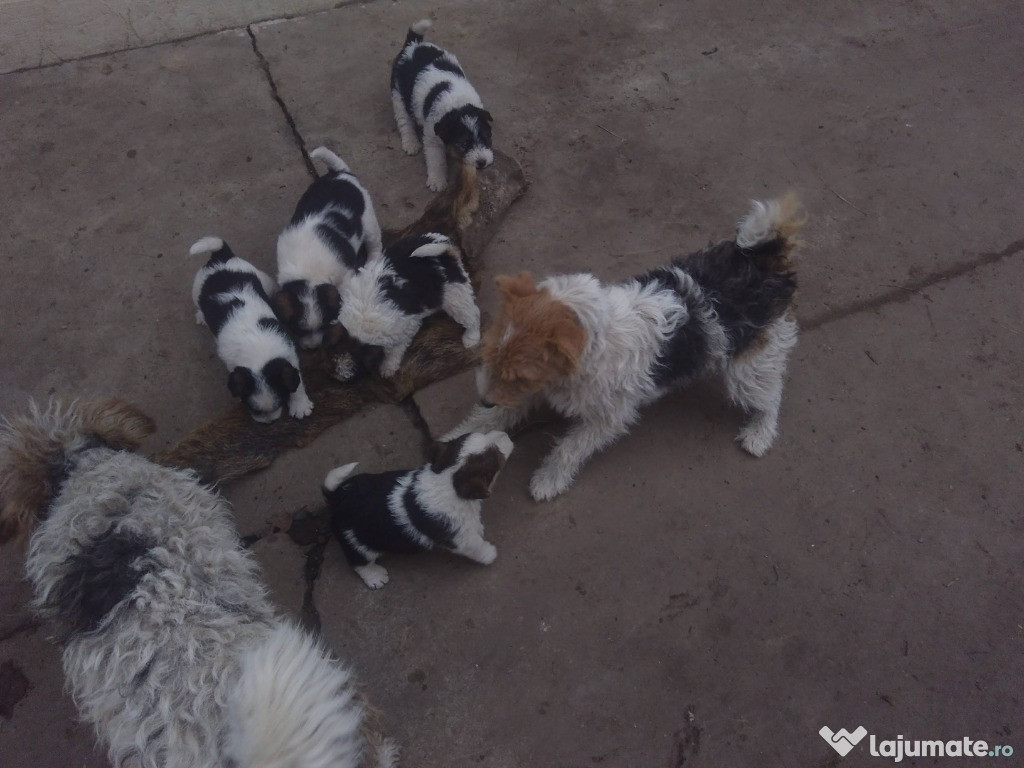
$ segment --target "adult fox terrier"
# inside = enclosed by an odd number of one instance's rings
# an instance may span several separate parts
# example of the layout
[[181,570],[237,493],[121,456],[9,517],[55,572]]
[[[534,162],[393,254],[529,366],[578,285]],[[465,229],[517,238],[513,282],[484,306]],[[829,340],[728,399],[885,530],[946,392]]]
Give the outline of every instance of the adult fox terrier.
[[528,272],[497,278],[502,297],[501,313],[485,334],[477,379],[481,401],[462,424],[444,438],[451,439],[467,432],[510,429],[543,401],[574,422],[530,480],[533,499],[546,501],[566,490],[588,458],[627,432],[639,417],[639,408],[704,373],[722,372],[729,397],[751,415],[736,438],[750,455],[763,456],[776,437],[786,361],[797,340],[797,325],[789,311],[797,283],[791,260],[796,235],[806,220],[793,196],[765,203],[754,202],[751,212],[740,222],[736,236],[619,285],[603,286],[592,274],[554,275],[536,285]]
[[27,576],[34,589],[34,609],[58,629],[68,687],[84,720],[93,724],[114,766],[220,768],[360,768],[393,766],[397,749],[391,741],[365,731],[364,709],[349,671],[337,662],[317,639],[280,616],[270,603],[256,563],[239,541],[228,505],[188,471],[159,466],[132,452],[154,425],[137,409],[114,400],[90,403],[52,401],[45,409],[32,405],[29,414],[0,423],[0,542],[30,534],[26,564]]

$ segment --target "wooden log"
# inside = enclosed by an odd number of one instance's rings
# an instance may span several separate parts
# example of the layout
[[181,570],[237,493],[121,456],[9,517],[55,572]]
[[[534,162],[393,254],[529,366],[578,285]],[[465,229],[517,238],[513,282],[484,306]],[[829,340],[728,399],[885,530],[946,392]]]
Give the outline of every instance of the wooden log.
[[[311,415],[298,421],[285,415],[271,424],[255,423],[240,404],[194,430],[179,442],[158,453],[153,460],[169,466],[195,469],[205,481],[222,483],[270,465],[284,451],[305,446],[330,427],[374,403],[398,403],[419,389],[472,367],[478,359],[475,350],[466,350],[461,343],[462,328],[445,315],[428,319],[408,351],[398,372],[390,381],[370,376],[345,385],[336,381],[328,374],[334,365],[324,350],[302,353],[303,378],[315,408]],[[527,181],[517,161],[496,151],[494,164],[480,174],[471,166],[462,166],[453,186],[433,199],[419,218],[400,230],[384,230],[385,246],[404,236],[440,231],[459,243],[465,256],[465,265],[475,288],[479,290],[481,255],[501,224],[510,206],[526,191]]]

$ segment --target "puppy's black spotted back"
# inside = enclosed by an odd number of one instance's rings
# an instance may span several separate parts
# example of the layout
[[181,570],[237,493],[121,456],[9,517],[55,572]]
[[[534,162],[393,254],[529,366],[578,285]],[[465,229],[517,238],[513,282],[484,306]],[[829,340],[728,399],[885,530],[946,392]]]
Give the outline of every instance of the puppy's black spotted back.
[[404,239],[394,244],[386,253],[395,274],[384,278],[381,287],[385,297],[407,315],[416,315],[437,310],[442,306],[445,284],[468,283],[468,277],[458,256],[451,252],[446,252],[436,256],[411,256],[413,252],[420,247],[437,242],[432,236],[425,235]]
[[224,294],[250,289],[267,303],[269,313],[269,300],[258,277],[254,273],[222,269],[209,275],[201,286],[199,300],[199,308],[208,326],[215,335],[219,334],[221,329],[233,311],[242,306],[243,301],[236,299],[224,299]]
[[313,216],[323,216],[323,221],[316,226],[317,235],[335,252],[350,269],[357,269],[365,265],[367,254],[364,244],[357,253],[351,246],[351,240],[361,239],[363,235],[362,220],[366,207],[362,190],[353,182],[353,176],[347,172],[329,172],[314,181],[299,200],[290,222],[293,227]]

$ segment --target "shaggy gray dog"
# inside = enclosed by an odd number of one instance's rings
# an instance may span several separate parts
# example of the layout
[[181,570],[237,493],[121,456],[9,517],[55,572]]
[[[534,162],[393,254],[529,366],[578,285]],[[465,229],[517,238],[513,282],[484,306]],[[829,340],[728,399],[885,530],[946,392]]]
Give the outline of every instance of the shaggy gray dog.
[[59,628],[66,680],[84,719],[94,724],[114,765],[147,768],[334,768],[393,765],[397,749],[391,741],[366,732],[363,708],[349,673],[310,635],[277,615],[260,580],[257,564],[241,547],[226,502],[198,482],[194,473],[158,466],[131,452],[154,426],[142,412],[117,401],[83,404],[52,401],[45,410],[32,404],[30,414],[0,424],[0,542],[32,532],[25,567],[35,591],[34,608]]

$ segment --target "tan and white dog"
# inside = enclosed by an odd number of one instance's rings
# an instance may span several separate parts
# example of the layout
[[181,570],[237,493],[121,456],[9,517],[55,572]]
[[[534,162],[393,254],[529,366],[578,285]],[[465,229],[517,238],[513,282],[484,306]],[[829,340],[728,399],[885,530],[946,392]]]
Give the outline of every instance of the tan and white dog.
[[737,439],[754,456],[762,456],[775,440],[787,358],[797,339],[797,324],[788,311],[797,285],[790,256],[805,218],[793,197],[765,203],[758,202],[740,223],[735,239],[724,241],[621,284],[604,286],[591,274],[558,275],[536,283],[528,272],[497,278],[502,298],[501,313],[484,335],[478,385],[481,401],[462,424],[443,438],[449,440],[468,432],[509,431],[542,402],[575,422],[531,478],[531,493],[535,500],[548,500],[566,490],[589,457],[626,433],[638,419],[640,408],[704,373],[721,372],[730,398],[751,415]]

